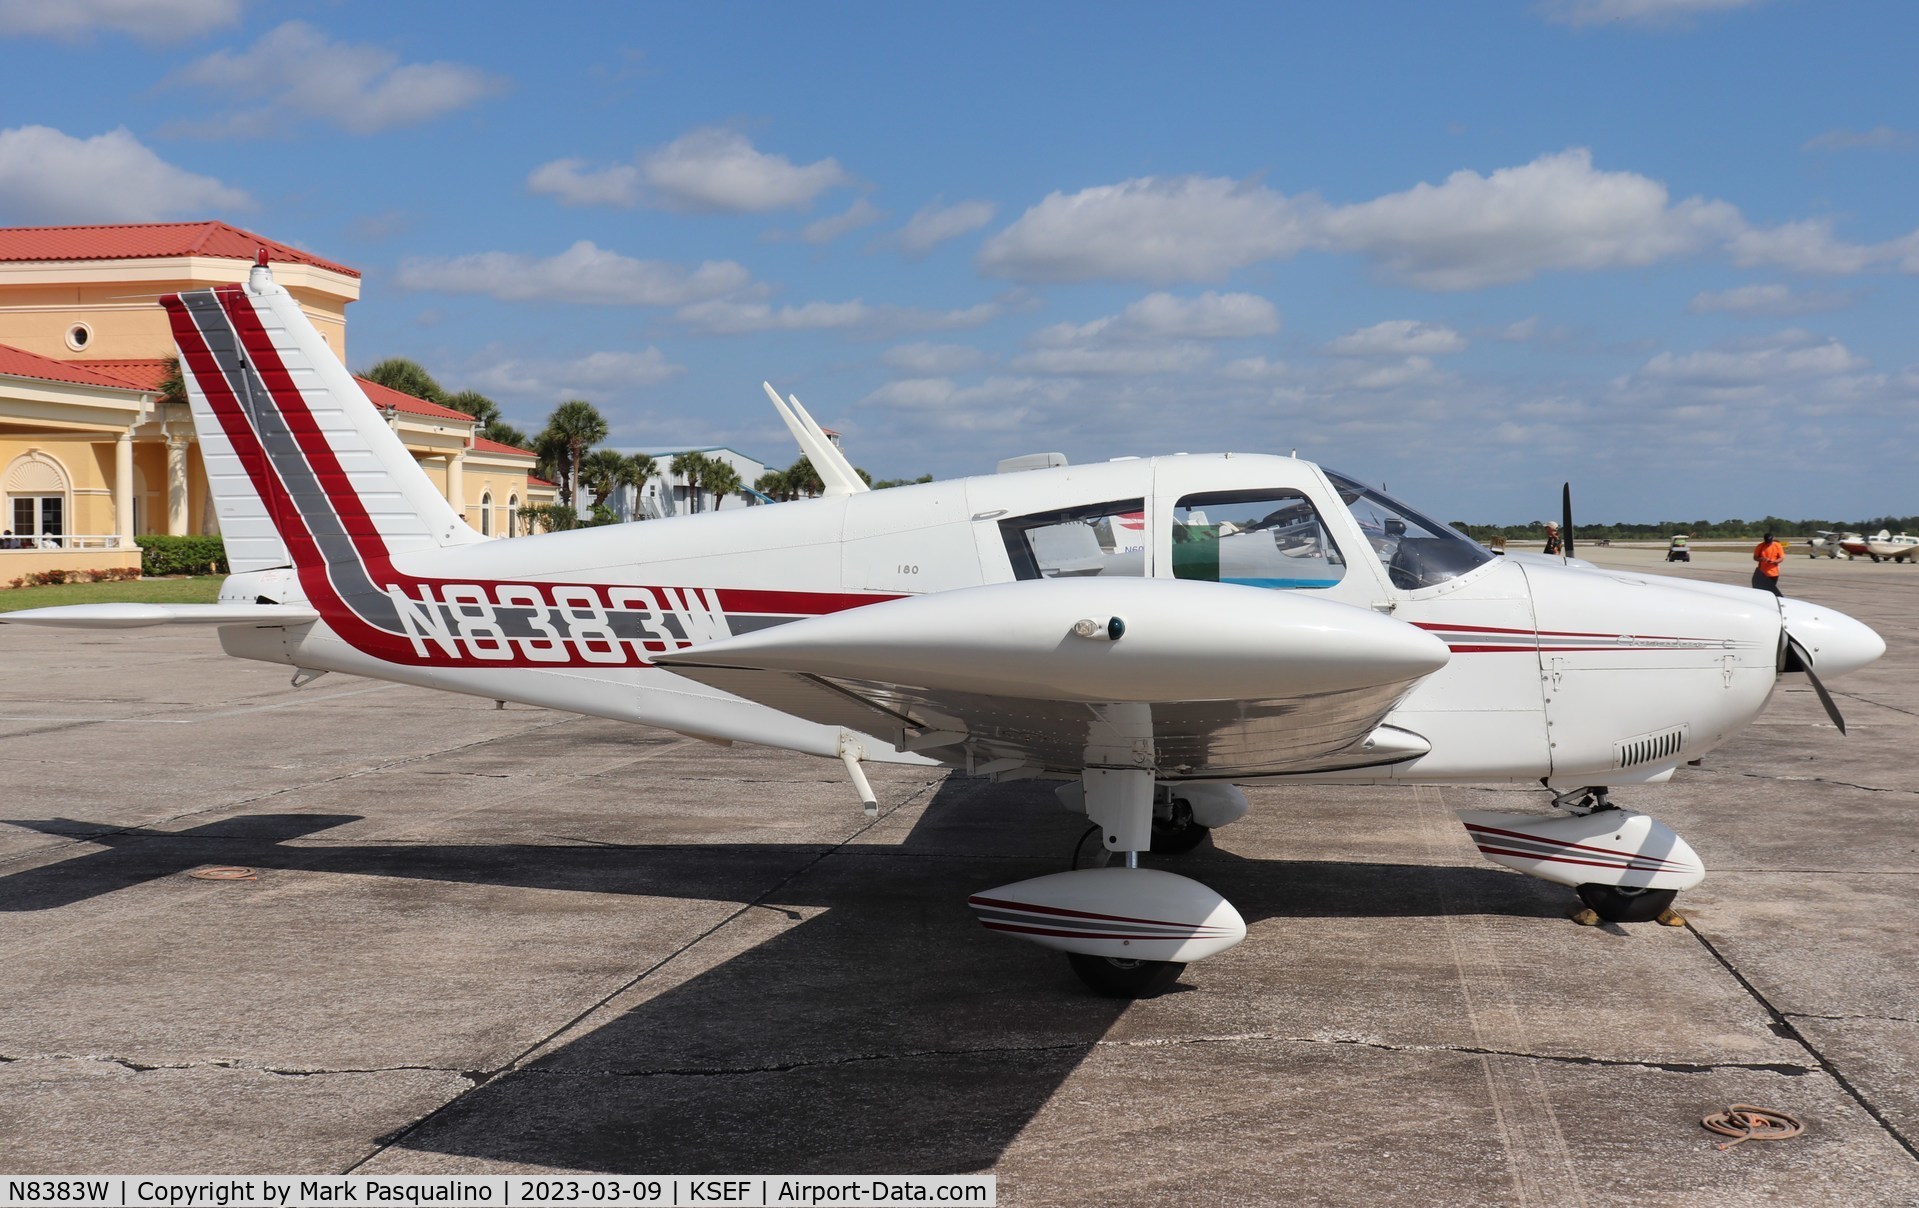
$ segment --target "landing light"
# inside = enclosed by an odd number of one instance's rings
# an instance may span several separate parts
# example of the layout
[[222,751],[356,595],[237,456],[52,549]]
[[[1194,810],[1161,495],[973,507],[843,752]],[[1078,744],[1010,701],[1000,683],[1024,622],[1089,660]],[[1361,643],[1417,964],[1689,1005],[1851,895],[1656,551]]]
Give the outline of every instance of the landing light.
[[1115,616],[1103,623],[1091,618],[1082,619],[1073,624],[1072,631],[1076,636],[1087,638],[1104,637],[1111,641],[1117,641],[1124,636],[1126,625],[1122,618]]

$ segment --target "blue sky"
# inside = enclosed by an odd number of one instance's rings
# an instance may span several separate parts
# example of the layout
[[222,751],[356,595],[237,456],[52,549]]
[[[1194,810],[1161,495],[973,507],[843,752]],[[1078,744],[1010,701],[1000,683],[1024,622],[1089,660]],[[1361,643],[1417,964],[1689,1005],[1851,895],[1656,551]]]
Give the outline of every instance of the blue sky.
[[626,446],[728,444],[781,465],[795,454],[758,388],[763,377],[798,395],[876,476],[986,472],[1003,456],[1058,449],[1076,461],[1181,450],[1300,451],[1453,518],[1510,523],[1552,513],[1564,478],[1595,521],[1912,513],[1919,428],[1919,96],[1911,64],[1919,5],[1798,0],[1596,0],[1308,5],[965,4],[439,5],[183,0],[0,0],[0,224],[29,225],[219,217],[362,269],[364,296],[348,313],[351,364],[411,355],[452,388],[482,389],[529,430],[563,397],[593,400]]

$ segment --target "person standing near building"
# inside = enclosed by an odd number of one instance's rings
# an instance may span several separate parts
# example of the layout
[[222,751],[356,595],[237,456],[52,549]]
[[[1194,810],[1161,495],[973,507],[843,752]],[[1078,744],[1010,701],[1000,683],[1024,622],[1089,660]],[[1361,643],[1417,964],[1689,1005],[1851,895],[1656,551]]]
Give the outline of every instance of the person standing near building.
[[1776,596],[1780,596],[1779,580],[1780,570],[1786,555],[1783,545],[1777,541],[1773,532],[1768,531],[1753,553],[1754,560],[1757,564],[1752,577],[1752,588],[1767,591]]

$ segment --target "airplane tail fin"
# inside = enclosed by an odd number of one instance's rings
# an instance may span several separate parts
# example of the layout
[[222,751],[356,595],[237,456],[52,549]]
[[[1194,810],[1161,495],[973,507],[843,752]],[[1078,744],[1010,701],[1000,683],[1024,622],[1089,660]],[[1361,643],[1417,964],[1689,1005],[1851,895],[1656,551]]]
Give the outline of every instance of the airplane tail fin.
[[246,284],[191,291],[161,299],[168,311],[230,567],[236,573],[291,565],[308,572],[352,563],[370,567],[397,553],[484,541],[448,503],[285,289],[275,284],[262,256]]

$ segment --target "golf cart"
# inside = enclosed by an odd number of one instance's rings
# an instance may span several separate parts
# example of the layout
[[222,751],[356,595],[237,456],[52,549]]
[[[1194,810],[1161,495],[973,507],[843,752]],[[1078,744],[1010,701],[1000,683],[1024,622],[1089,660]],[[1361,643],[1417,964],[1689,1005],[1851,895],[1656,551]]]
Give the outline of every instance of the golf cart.
[[1688,548],[1688,535],[1672,535],[1666,557],[1666,562],[1690,562],[1690,552]]

